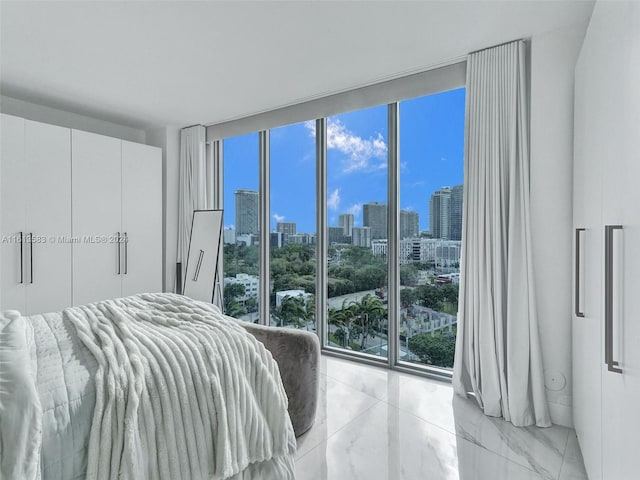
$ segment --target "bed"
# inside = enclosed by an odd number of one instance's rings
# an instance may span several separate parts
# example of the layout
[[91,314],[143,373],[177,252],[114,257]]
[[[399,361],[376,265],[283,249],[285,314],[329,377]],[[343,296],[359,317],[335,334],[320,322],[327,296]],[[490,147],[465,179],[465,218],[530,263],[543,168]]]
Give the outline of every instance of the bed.
[[[63,312],[23,317],[17,312],[5,312],[0,320],[0,470],[2,478],[60,480],[87,478],[229,479],[234,480],[265,479],[295,479],[295,432],[287,410],[289,403],[276,361],[270,351],[237,321],[223,315],[217,307],[173,294],[143,294],[71,308]],[[310,414],[304,411],[302,429],[308,428]]]

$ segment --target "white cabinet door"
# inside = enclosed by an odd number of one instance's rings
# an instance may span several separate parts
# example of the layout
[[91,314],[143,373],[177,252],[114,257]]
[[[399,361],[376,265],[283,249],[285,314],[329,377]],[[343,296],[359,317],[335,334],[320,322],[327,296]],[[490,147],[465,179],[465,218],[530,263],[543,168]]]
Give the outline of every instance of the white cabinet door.
[[121,296],[121,255],[117,237],[118,233],[122,233],[121,216],[121,140],[76,130],[72,130],[72,227],[74,239],[73,252],[73,304],[77,305]]
[[[588,473],[592,480],[602,480],[602,380],[601,373],[603,357],[602,336],[602,179],[602,171],[600,151],[604,148],[600,137],[589,133],[597,128],[598,116],[593,113],[596,106],[590,100],[594,86],[590,75],[578,75],[575,87],[574,164],[574,228],[585,228],[580,237],[579,283],[581,283],[579,309],[583,316],[573,314],[572,339],[574,424]],[[576,69],[579,74],[582,66],[579,62]]]
[[122,228],[126,238],[126,243],[123,247],[123,296],[145,292],[162,292],[162,166],[161,149],[126,141],[122,141]]
[[26,264],[27,315],[61,310],[71,305],[71,285],[72,277],[71,244],[68,240],[71,235],[71,133],[70,129],[27,120],[25,125],[26,179],[26,231],[33,236],[33,241],[29,246]]
[[21,233],[25,233],[25,183],[24,138],[25,121],[21,118],[2,114],[0,120],[1,149],[0,154],[0,224],[1,233],[0,256],[0,308],[4,310],[15,309],[24,313],[26,308],[26,290],[24,286],[26,279],[25,266],[23,260],[26,253],[26,246],[21,239]]
[[640,5],[631,2],[618,9],[611,9],[608,18],[617,27],[610,32],[606,54],[607,63],[602,66],[613,87],[601,92],[607,107],[601,114],[603,124],[597,132],[606,142],[608,147],[604,158],[604,191],[603,220],[605,225],[621,225],[623,230],[614,230],[611,265],[613,269],[611,334],[614,360],[618,362],[622,373],[612,372],[603,367],[603,475],[605,479],[636,480],[640,472],[640,443],[638,436],[640,429],[640,189],[638,183],[640,176],[640,135],[640,96],[637,91],[640,78]]

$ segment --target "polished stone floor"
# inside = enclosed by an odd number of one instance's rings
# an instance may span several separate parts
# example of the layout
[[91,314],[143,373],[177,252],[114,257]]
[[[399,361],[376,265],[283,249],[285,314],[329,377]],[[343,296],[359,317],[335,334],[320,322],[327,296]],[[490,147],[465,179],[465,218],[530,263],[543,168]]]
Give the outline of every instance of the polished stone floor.
[[499,419],[484,416],[473,402],[453,395],[451,385],[330,357],[322,356],[321,394],[315,426],[298,440],[297,465],[297,480],[437,480],[452,479],[475,480],[518,480],[522,479],[569,480],[587,479],[574,430],[557,426],[546,428],[517,428]]

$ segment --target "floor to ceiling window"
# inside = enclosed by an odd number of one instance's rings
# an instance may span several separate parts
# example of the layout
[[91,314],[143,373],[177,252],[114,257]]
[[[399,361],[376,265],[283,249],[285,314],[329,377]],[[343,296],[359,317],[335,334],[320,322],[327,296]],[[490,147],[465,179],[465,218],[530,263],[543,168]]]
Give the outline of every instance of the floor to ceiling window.
[[387,134],[387,105],[332,116],[327,118],[327,214],[328,326],[327,333],[329,346],[383,357],[387,356],[387,194],[388,157]]
[[[462,231],[465,109],[464,62],[323,99],[259,116],[209,127],[211,138],[221,138],[224,193],[224,311],[243,320],[317,332],[326,351],[450,379],[455,347]],[[265,130],[241,136],[232,136],[258,127]],[[328,116],[308,122],[322,110]]]
[[315,139],[313,133],[304,122],[270,130],[270,286],[270,325],[305,329],[315,332],[316,254],[316,208],[315,201],[316,185],[315,172],[316,168]]
[[453,366],[457,320],[460,252],[462,226],[465,89],[462,88],[399,102],[400,223],[400,289],[399,360],[449,369]]
[[259,147],[257,132],[246,135],[225,139],[223,143],[224,167],[223,171],[224,185],[224,257],[223,261],[224,277],[224,309],[226,314],[247,321],[258,322],[259,278]]

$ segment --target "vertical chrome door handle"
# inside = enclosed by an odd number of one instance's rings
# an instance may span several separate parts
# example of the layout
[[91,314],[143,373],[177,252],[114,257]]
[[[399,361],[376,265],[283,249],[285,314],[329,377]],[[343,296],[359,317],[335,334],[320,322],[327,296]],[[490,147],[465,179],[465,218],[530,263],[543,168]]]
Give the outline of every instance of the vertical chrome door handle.
[[619,362],[613,359],[613,279],[613,235],[615,230],[621,230],[624,228],[620,225],[606,225],[605,228],[605,361],[608,371],[621,374],[623,371],[619,366]]
[[124,232],[124,274],[126,275],[128,272],[128,236],[127,232]]
[[575,301],[574,312],[577,317],[584,317],[585,313],[580,311],[580,261],[581,245],[580,241],[581,233],[585,231],[585,228],[576,228],[575,231],[575,288],[574,297]]
[[117,232],[117,274],[120,275],[121,273],[121,236],[120,232]]
[[202,250],[200,250],[199,257],[194,275],[193,280],[194,282],[198,280],[200,270],[203,259],[204,253],[206,253]]
[[23,242],[24,238],[23,232],[19,232],[20,236],[20,284],[24,284],[24,240]]
[[33,280],[33,233],[32,231],[29,235],[30,240],[29,244],[30,252],[30,282],[28,283],[32,284],[34,283]]

